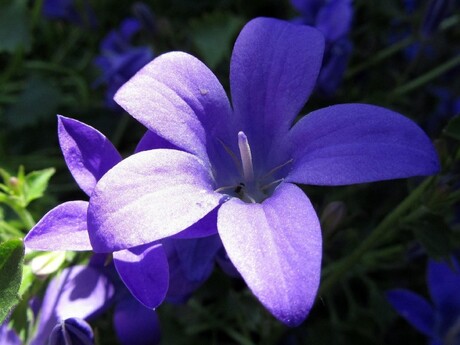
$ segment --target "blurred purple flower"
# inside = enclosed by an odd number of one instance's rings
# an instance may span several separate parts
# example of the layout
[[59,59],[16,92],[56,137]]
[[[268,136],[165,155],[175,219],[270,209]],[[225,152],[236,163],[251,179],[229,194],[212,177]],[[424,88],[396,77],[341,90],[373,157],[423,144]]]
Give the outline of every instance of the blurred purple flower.
[[291,0],[291,4],[301,13],[301,17],[294,20],[296,22],[315,27],[322,32],[325,38],[325,50],[323,64],[316,86],[321,95],[330,96],[334,94],[340,85],[347,65],[352,52],[352,44],[348,36],[351,26],[353,14],[353,8],[351,0]]
[[87,0],[82,0],[81,6],[77,6],[75,3],[75,0],[44,0],[42,10],[43,15],[47,18],[53,20],[62,20],[79,25],[86,24],[93,28],[98,25],[96,16],[93,10],[89,4]]
[[44,345],[48,344],[48,340],[55,326],[70,318],[90,319],[95,316],[109,306],[114,293],[114,288],[110,281],[95,269],[88,266],[73,266],[65,269],[49,283],[45,295],[38,317],[36,333],[30,345]]
[[131,18],[127,18],[121,24],[119,30],[112,30],[103,40],[100,45],[101,55],[95,58],[94,63],[102,72],[101,77],[96,81],[96,85],[103,84],[107,85],[106,98],[106,105],[113,109],[119,109],[118,105],[113,101],[113,97],[117,90],[142,67],[153,59],[153,50],[148,46],[132,46],[133,36],[141,30],[141,24],[137,19]]
[[[420,55],[421,55],[427,58],[434,58],[437,53],[436,49],[431,45],[423,41],[431,37],[438,29],[442,21],[451,13],[454,6],[454,0],[431,0],[430,2],[415,0],[405,0],[403,3],[405,13],[410,16],[414,14],[418,8],[423,6],[424,12],[423,20],[418,31],[422,40],[418,40],[407,46],[404,50],[405,58],[410,61]],[[408,24],[403,22],[404,26],[400,32],[393,32],[390,36],[390,43],[396,43],[397,41],[405,39],[412,35],[410,28],[406,25]],[[398,26],[402,23],[395,21],[393,25]]]
[[446,263],[441,263],[430,260],[428,264],[427,275],[427,283],[432,303],[419,295],[409,290],[403,289],[397,289],[388,291],[386,295],[387,299],[396,310],[402,316],[415,328],[429,338],[432,345],[455,345],[460,344],[460,295],[458,292],[460,285],[460,264],[455,260],[452,261],[453,267]]
[[438,30],[439,26],[444,19],[451,13],[454,7],[455,0],[431,0],[426,8],[424,18],[421,27],[420,31],[422,36],[426,37],[430,36]]
[[319,221],[310,201],[295,183],[318,185],[344,185],[436,173],[439,168],[438,158],[430,141],[419,127],[401,115],[380,107],[361,104],[342,104],[318,110],[304,117],[291,128],[293,121],[313,90],[321,66],[324,44],[323,35],[316,29],[269,18],[257,18],[244,27],[235,44],[231,61],[230,81],[233,110],[223,88],[211,71],[200,61],[186,53],[174,52],[162,55],[146,66],[119,90],[115,97],[116,101],[154,134],[169,142],[170,148],[140,152],[120,162],[102,177],[91,195],[88,211],[88,232],[95,251],[108,252],[141,245],[173,236],[203,236],[218,232],[229,258],[253,292],[275,317],[293,327],[304,320],[313,304],[320,278],[322,244]]
[[22,343],[16,332],[8,327],[7,321],[2,324],[0,324],[0,344],[5,345],[22,345]]

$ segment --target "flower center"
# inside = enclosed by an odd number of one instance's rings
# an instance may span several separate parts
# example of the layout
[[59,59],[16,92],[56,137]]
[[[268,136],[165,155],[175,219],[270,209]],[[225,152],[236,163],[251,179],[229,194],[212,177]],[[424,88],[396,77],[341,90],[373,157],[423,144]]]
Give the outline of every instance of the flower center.
[[237,197],[243,201],[250,203],[254,203],[261,202],[271,195],[271,194],[274,189],[283,179],[279,179],[275,180],[273,176],[275,172],[292,162],[292,159],[272,169],[267,174],[259,174],[255,173],[253,163],[252,154],[248,139],[246,135],[242,130],[238,134],[238,146],[240,157],[239,161],[237,157],[222,141],[221,143],[226,151],[232,158],[241,174],[237,179],[238,183],[224,186],[216,189],[216,192],[221,192],[225,194]]

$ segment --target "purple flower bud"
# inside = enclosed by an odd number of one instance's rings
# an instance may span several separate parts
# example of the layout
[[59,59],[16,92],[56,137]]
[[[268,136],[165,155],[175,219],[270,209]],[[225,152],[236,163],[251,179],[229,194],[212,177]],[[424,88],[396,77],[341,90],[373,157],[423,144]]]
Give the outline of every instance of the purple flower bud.
[[89,324],[82,319],[76,318],[69,318],[57,324],[52,331],[50,335],[49,341],[48,345],[94,345],[94,336],[91,328]]

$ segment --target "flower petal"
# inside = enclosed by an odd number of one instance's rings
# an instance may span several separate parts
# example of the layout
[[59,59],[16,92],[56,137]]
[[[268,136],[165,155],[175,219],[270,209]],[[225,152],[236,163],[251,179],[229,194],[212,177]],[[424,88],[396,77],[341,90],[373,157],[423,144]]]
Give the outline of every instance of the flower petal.
[[438,331],[441,335],[446,334],[451,326],[452,327],[459,320],[460,314],[460,295],[458,291],[460,286],[460,266],[457,261],[453,260],[452,268],[447,262],[437,262],[433,260],[429,260],[427,274],[428,285],[430,294],[436,309],[439,310]]
[[232,99],[237,122],[248,137],[256,166],[260,165],[257,160],[267,156],[266,150],[277,144],[277,137],[285,135],[292,122],[304,105],[313,89],[320,69],[324,46],[324,39],[321,33],[314,28],[271,18],[256,18],[245,25],[236,41],[231,61],[230,79]]
[[167,296],[167,301],[175,303],[181,303],[186,301],[195,290],[205,282],[212,272],[214,265],[214,260],[217,252],[222,246],[219,236],[215,235],[197,239],[179,240],[181,239],[167,239],[163,241],[163,245],[167,253],[170,270],[170,284]]
[[95,251],[104,252],[114,251],[149,243],[176,234],[194,224],[219,205],[222,195],[215,192],[212,177],[202,161],[195,156],[181,151],[165,149],[158,149],[138,153],[124,160],[111,170],[99,181],[91,198],[88,213],[88,227],[90,239]]
[[79,186],[87,195],[91,194],[98,180],[111,168],[121,160],[121,156],[109,140],[101,133],[92,127],[79,121],[61,116],[58,116],[58,133],[60,145],[66,162],[69,169]]
[[218,208],[216,208],[210,212],[205,216],[197,222],[192,225],[186,229],[173,236],[173,238],[178,239],[191,239],[211,236],[217,234],[217,218]]
[[33,345],[44,344],[50,333],[56,324],[61,321],[72,317],[85,319],[100,311],[107,306],[114,293],[114,288],[107,278],[97,270],[91,267],[83,266],[73,266],[63,270],[59,276],[51,281],[48,285],[42,306],[39,317],[36,335],[31,344]]
[[138,144],[135,150],[135,154],[136,153],[153,149],[163,148],[172,149],[178,149],[178,147],[172,144],[166,140],[159,136],[153,132],[148,130],[141,139]]
[[68,250],[79,251],[92,250],[87,230],[87,214],[88,202],[84,201],[70,201],[57,206],[46,214],[29,232],[24,239],[25,246],[29,249],[47,251],[57,251]]
[[165,252],[161,244],[148,244],[139,247],[118,251],[113,253],[114,264],[122,280],[134,297],[148,308],[156,308],[164,299],[168,289],[169,279],[169,272],[168,263]]
[[319,29],[324,35],[327,42],[335,41],[344,36],[349,32],[353,15],[353,9],[351,0],[332,0],[323,6],[318,13],[315,27]]
[[395,289],[387,292],[386,297],[395,310],[408,321],[415,328],[427,336],[433,336],[434,326],[434,311],[432,306],[423,298],[417,294],[408,290],[400,289]]
[[290,182],[317,185],[342,185],[433,174],[439,170],[438,158],[434,148],[429,139],[425,134],[415,123],[399,114],[380,107],[362,104],[343,104],[320,109],[302,118],[291,130],[285,144],[291,151],[290,156],[294,159],[293,166],[286,180]]
[[123,107],[130,114],[149,129],[179,148],[192,153],[207,161],[209,147],[207,138],[208,135],[216,136],[225,142],[228,134],[227,126],[231,118],[231,109],[225,91],[215,76],[201,61],[190,55],[180,52],[171,52],[158,57],[138,72],[132,79],[122,86],[115,96],[115,101]]
[[235,198],[231,199],[220,207],[218,217],[218,230],[224,246],[230,259],[250,288],[257,297],[276,318],[290,326],[296,326],[304,320],[313,305],[320,279],[322,247],[320,225],[314,209],[306,196],[297,186],[290,184],[280,184],[273,195],[261,204],[249,204]]
[[161,335],[158,317],[155,311],[147,308],[132,298],[125,298],[116,305],[114,313],[114,321],[115,331],[119,340],[122,345],[153,345],[159,343]]

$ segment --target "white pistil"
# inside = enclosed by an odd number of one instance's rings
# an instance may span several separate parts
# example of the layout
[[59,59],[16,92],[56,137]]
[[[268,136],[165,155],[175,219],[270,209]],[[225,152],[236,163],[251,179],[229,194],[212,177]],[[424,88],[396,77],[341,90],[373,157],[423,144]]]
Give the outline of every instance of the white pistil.
[[240,131],[238,134],[238,143],[240,154],[245,182],[253,182],[254,177],[252,158],[251,150],[249,144],[248,139],[244,132]]

